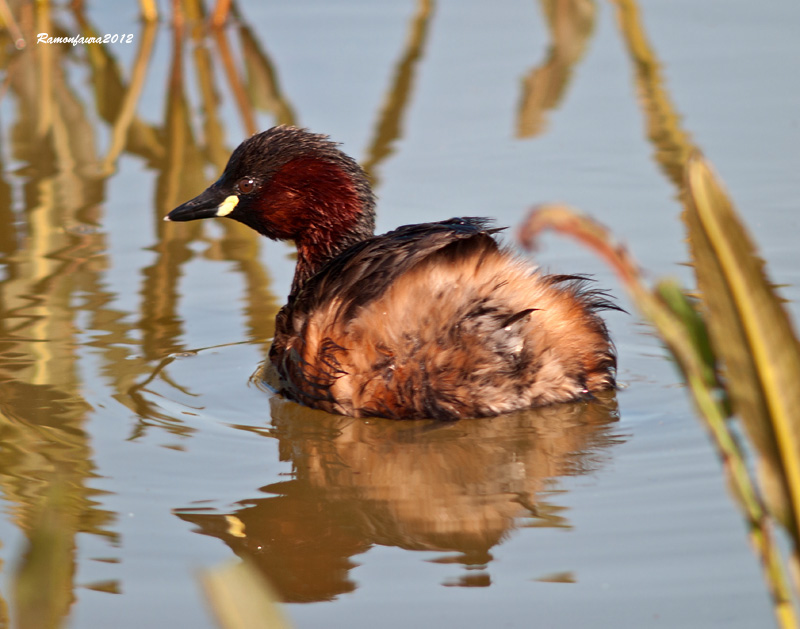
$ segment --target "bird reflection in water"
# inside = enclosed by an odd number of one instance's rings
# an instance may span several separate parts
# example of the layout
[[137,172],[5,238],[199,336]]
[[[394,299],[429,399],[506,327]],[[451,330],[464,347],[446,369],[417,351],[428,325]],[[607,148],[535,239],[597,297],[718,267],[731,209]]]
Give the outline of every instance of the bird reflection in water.
[[591,402],[556,405],[486,419],[451,422],[368,420],[331,415],[273,397],[271,436],[279,440],[281,459],[292,462],[292,479],[262,487],[263,497],[243,499],[231,513],[207,512],[197,508],[177,509],[177,516],[196,525],[198,533],[221,538],[237,555],[256,564],[286,603],[330,600],[357,587],[348,572],[358,564],[352,558],[377,545],[445,553],[433,561],[463,565],[465,571],[444,585],[490,586],[491,549],[521,527],[570,527],[559,507],[550,501],[557,477],[585,474],[598,469],[609,456],[608,448],[624,440],[615,430],[618,414],[615,396],[611,394]]

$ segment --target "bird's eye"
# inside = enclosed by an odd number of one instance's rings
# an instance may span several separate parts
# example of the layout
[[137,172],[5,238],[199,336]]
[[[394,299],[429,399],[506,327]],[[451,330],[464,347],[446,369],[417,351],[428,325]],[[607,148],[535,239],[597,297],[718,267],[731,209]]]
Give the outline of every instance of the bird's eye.
[[243,194],[248,194],[254,191],[256,186],[254,180],[248,177],[243,177],[245,178],[240,179],[237,185],[239,191]]

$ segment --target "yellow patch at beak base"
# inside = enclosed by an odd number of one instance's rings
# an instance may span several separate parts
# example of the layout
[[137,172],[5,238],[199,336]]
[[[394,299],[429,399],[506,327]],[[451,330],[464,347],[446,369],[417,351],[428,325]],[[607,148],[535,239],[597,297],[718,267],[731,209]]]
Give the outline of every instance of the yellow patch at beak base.
[[230,195],[218,206],[216,214],[217,217],[222,217],[226,216],[232,212],[238,204],[239,200],[238,196],[234,195]]

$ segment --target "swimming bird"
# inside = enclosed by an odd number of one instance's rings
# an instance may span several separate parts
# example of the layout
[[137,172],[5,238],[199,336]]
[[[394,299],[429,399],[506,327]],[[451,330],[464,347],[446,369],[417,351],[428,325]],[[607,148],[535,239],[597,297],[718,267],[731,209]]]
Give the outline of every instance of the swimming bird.
[[234,150],[220,178],[201,194],[171,211],[165,219],[176,222],[223,216],[243,223],[270,239],[293,240],[297,248],[297,264],[287,303],[278,313],[269,358],[281,378],[281,392],[296,402],[335,413],[358,417],[457,419],[489,416],[541,405],[590,399],[594,393],[615,388],[616,355],[605,324],[597,312],[618,308],[604,291],[593,289],[584,275],[547,275],[498,243],[489,219],[468,217],[403,226],[382,235],[375,235],[375,198],[364,170],[326,136],[290,126],[278,126],[250,137]]

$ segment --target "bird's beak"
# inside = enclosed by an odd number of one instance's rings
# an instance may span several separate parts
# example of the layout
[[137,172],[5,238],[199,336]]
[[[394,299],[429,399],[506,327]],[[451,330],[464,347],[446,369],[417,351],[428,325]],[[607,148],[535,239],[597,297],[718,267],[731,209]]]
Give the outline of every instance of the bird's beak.
[[163,220],[181,222],[207,218],[227,216],[235,209],[239,201],[239,197],[233,194],[227,195],[218,185],[212,185],[196,197],[174,209]]

